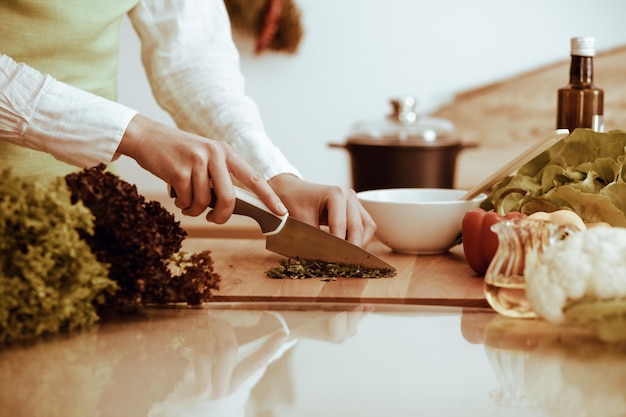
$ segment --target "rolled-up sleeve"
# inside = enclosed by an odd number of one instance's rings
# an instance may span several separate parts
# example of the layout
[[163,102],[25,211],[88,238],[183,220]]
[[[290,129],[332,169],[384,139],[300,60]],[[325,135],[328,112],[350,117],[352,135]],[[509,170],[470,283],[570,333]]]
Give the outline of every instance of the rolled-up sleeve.
[[21,146],[45,152],[64,162],[80,167],[92,166],[101,163],[107,163],[114,159],[116,150],[131,119],[136,115],[136,111],[118,103],[67,85],[22,63],[17,63],[7,55],[0,55],[0,139]]
[[157,101],[172,117],[181,129],[206,137],[227,142],[255,168],[266,180],[281,173],[300,174],[266,134],[256,103],[244,92],[244,79],[239,68],[239,54],[233,42],[228,15],[222,0],[143,0],[128,14],[141,41],[142,47],[142,60],[154,95]]

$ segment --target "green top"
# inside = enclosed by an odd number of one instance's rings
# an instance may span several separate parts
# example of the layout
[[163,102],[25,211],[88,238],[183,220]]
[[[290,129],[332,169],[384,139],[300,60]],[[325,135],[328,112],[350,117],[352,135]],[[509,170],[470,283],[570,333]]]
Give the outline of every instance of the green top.
[[[49,74],[58,80],[112,100],[117,98],[117,73],[119,54],[119,37],[122,18],[139,0],[17,0],[0,2],[0,14],[2,21],[0,28],[0,52],[9,56],[17,62],[23,62],[45,74]],[[0,141],[0,167],[12,166],[15,174],[26,176],[63,176],[77,168],[57,160],[48,154]]]

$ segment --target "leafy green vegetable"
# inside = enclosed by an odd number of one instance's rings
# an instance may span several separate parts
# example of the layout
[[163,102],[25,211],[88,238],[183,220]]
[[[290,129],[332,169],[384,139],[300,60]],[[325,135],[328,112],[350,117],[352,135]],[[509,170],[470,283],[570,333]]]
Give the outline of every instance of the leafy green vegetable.
[[94,304],[105,302],[105,296],[113,293],[117,286],[108,276],[108,264],[97,260],[82,236],[93,236],[93,216],[81,203],[71,204],[69,191],[64,185],[62,179],[48,183],[38,183],[13,175],[8,168],[0,172],[0,263],[0,344],[38,336],[53,334],[60,331],[80,329],[91,325],[99,319]]
[[[106,302],[108,306],[114,305],[126,309],[139,308],[146,304],[161,304],[186,301],[190,304],[198,304],[209,299],[211,289],[216,288],[220,277],[213,272],[213,264],[208,251],[189,256],[178,254],[186,233],[172,215],[156,201],[147,201],[138,193],[137,188],[110,172],[105,172],[105,165],[101,165],[66,176],[66,182],[72,194],[72,201],[80,201],[91,210],[95,219],[95,234],[83,236],[100,261],[110,264],[110,277],[119,284],[120,290]],[[172,270],[182,271],[182,275],[173,275]]]
[[186,234],[174,217],[157,202],[147,202],[137,191],[136,187],[107,172],[102,165],[48,181],[14,176],[9,169],[0,172],[0,255],[0,345],[51,334],[89,327],[108,311],[137,310],[145,305],[181,302],[196,305],[210,299],[212,290],[217,289],[220,277],[213,269],[213,261],[208,250],[192,254],[179,250]]
[[388,269],[382,269],[364,268],[359,265],[351,265],[332,263],[316,260],[309,260],[298,258],[286,258],[280,260],[280,266],[267,270],[266,275],[271,278],[283,278],[300,279],[318,277],[327,278],[330,280],[334,280],[339,277],[352,278],[383,278],[395,275],[395,271]]
[[152,286],[170,277],[165,261],[180,249],[185,233],[171,214],[162,208],[158,202],[147,202],[138,192],[135,186],[119,179],[116,175],[104,171],[104,164],[80,172],[67,175],[66,182],[72,194],[72,202],[81,201],[92,213],[95,219],[95,233],[83,236],[98,259],[111,265],[109,276],[119,284],[120,290],[115,295],[116,302],[124,306],[139,305],[143,303],[142,295]]
[[208,249],[197,253],[191,253],[180,251],[172,255],[166,264],[170,273],[163,282],[148,288],[144,297],[146,303],[162,304],[176,302],[185,302],[191,305],[198,305],[211,299],[212,291],[219,289],[220,276],[214,270],[214,264]]
[[[568,136],[520,168],[516,173],[505,178],[495,185],[489,197],[483,203],[482,208],[491,209],[499,204],[504,212],[518,211],[528,215],[538,211],[553,211],[563,208],[574,210],[586,223],[599,222],[606,222],[614,226],[626,227],[626,184],[625,180],[626,168],[626,131],[614,131],[606,133],[595,132],[589,129],[577,129]],[[527,195],[505,192],[515,188],[527,190]]]

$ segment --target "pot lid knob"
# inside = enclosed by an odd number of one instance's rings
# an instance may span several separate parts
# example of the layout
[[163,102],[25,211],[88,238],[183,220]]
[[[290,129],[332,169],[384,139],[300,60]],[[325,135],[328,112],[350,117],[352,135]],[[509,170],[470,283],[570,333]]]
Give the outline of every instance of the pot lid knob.
[[417,120],[418,116],[416,112],[416,108],[417,102],[415,98],[411,96],[405,96],[407,97],[397,98],[391,99],[390,101],[392,108],[392,113],[387,117],[391,119],[396,122],[405,123],[413,123]]
[[425,144],[434,144],[443,146],[449,144],[456,145],[457,141],[453,140],[454,130],[454,124],[448,120],[429,117],[416,112],[417,100],[412,96],[400,96],[389,100],[393,111],[381,120],[361,121],[355,123],[348,139],[350,143],[360,143],[369,142],[379,145],[391,144],[395,145],[399,144],[421,146]]

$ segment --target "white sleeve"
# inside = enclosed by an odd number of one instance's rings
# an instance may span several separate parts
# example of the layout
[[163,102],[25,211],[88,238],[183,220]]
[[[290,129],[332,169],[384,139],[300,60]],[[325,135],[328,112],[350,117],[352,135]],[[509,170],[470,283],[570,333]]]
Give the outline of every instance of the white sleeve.
[[92,166],[101,163],[108,163],[115,157],[115,153],[128,124],[137,112],[120,104],[70,86],[21,63],[19,64],[6,55],[0,55],[0,139],[21,146],[45,152],[64,162],[80,167]]
[[282,172],[301,176],[266,134],[257,106],[244,90],[244,80],[239,67],[239,54],[233,41],[227,11],[222,0],[142,0],[128,15],[141,41],[142,47],[142,60],[154,95],[160,106],[169,113],[181,129],[206,137],[227,142],[255,168],[266,180]]

